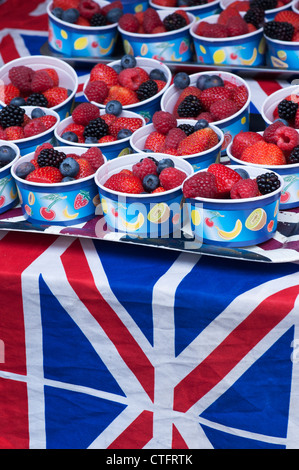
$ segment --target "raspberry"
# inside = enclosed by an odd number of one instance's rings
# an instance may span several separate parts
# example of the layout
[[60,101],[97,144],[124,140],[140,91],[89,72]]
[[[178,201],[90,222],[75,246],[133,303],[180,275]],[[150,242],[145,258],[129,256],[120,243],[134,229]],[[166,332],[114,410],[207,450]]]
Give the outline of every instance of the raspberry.
[[227,33],[226,28],[224,25],[220,24],[213,24],[203,21],[202,21],[198,26],[195,32],[196,32],[197,35],[205,37],[218,38],[225,38],[227,37]]
[[48,148],[48,149],[53,148],[53,145],[49,143],[45,143],[37,147],[34,154],[34,157],[36,160],[41,151]]
[[86,152],[81,155],[81,157],[87,159],[91,165],[94,171],[96,171],[102,164],[103,166],[104,160],[103,155],[101,151],[98,147],[90,147]]
[[165,190],[169,190],[173,189],[182,185],[187,176],[186,173],[176,168],[172,167],[169,167],[162,170],[159,176],[161,185]]
[[97,3],[92,0],[81,0],[78,6],[78,10],[81,16],[86,19],[90,20],[93,15],[97,13],[100,13],[101,9],[99,5]]
[[36,135],[37,135],[46,131],[46,126],[38,119],[34,119],[29,122],[29,123],[25,125],[24,130],[24,135],[26,138],[29,137]]
[[8,75],[10,80],[12,84],[18,88],[22,93],[30,93],[31,89],[31,83],[34,72],[31,68],[26,66],[20,65],[21,66],[16,66],[11,68],[9,71]]
[[227,118],[238,112],[239,108],[237,104],[233,101],[229,99],[213,103],[210,108],[210,112],[216,122]]
[[210,198],[216,198],[218,193],[217,188],[215,175],[207,171],[203,171],[195,174],[184,183],[183,188],[183,193],[185,198],[201,197]]
[[104,81],[100,80],[94,80],[96,81],[89,82],[86,87],[85,90],[85,94],[89,101],[93,101],[97,103],[103,103],[106,98],[107,98],[109,89],[107,85]]
[[264,130],[263,135],[264,140],[268,143],[272,143],[276,144],[277,138],[275,137],[275,133],[278,128],[286,125],[280,120],[278,120],[271,124]]
[[157,11],[152,8],[148,8],[144,11],[143,24],[144,30],[146,34],[151,34],[154,28],[158,27],[159,26],[163,26],[163,24],[157,12]]
[[294,129],[290,127],[284,126],[280,126],[275,132],[274,137],[277,139],[276,144],[282,151],[286,152],[290,151],[299,144],[299,136],[298,132]]
[[138,67],[133,68],[137,71],[141,79],[141,83],[142,83],[150,79],[149,75],[143,68],[139,67]]
[[137,163],[133,165],[132,169],[133,175],[137,176],[142,182],[144,180],[143,179],[146,175],[151,174],[157,175],[157,167],[155,163],[152,159],[148,158],[144,158],[144,159]]
[[56,8],[61,8],[64,10],[71,8],[78,8],[78,6],[80,2],[80,0],[54,0],[53,3],[53,9]]
[[91,103],[81,103],[73,110],[72,115],[73,120],[75,124],[80,124],[84,126],[86,126],[92,119],[96,119],[100,115],[99,110],[99,108],[95,105]]
[[257,181],[254,179],[247,178],[249,179],[242,179],[238,181],[238,182],[234,184],[230,192],[230,195],[231,199],[239,199],[255,197],[259,195],[259,191]]
[[164,151],[167,149],[177,149],[177,148],[179,144],[186,136],[185,132],[182,129],[178,128],[172,128],[167,134],[164,145],[163,150]]
[[125,13],[119,20],[119,27],[126,31],[131,32],[137,32],[139,27],[139,23],[137,19],[134,15],[133,13]]
[[139,87],[141,85],[142,81],[141,77],[138,71],[134,68],[128,68],[121,71],[118,76],[118,80],[120,85],[129,89],[132,90],[136,91]]
[[32,78],[31,85],[31,91],[34,93],[41,93],[45,91],[54,86],[54,82],[50,76],[46,71],[42,70],[37,70],[34,74]]
[[152,121],[156,130],[157,131],[161,133],[166,135],[169,131],[177,126],[177,121],[175,117],[170,113],[165,111],[156,111],[152,117]]
[[228,19],[226,26],[227,34],[230,37],[232,37],[247,34],[248,32],[248,26],[245,20],[239,15],[239,17],[237,16],[232,17]]

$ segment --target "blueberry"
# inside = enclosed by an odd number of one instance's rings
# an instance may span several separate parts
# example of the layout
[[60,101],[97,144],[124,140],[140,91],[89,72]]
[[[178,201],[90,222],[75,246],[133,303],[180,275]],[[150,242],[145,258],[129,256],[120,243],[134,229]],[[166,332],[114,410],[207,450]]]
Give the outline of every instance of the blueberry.
[[160,174],[163,169],[170,167],[174,167],[174,161],[168,158],[164,158],[166,159],[161,159],[158,164],[157,169],[157,173]]
[[76,181],[76,179],[72,177],[68,176],[65,177],[60,181],[65,182]]
[[108,22],[114,24],[112,23],[117,23],[123,14],[123,10],[119,8],[113,8],[107,13],[106,18]]
[[132,68],[136,67],[137,63],[137,62],[134,56],[130,54],[127,54],[123,56],[121,60],[121,64],[123,68]]
[[189,2],[190,4],[189,0],[177,0],[177,5],[178,7],[183,6],[189,6]]
[[68,176],[69,177],[75,177],[79,171],[80,168],[79,164],[76,160],[71,157],[66,157],[61,163],[59,167],[59,169],[61,173],[64,177]]
[[[159,162],[157,161],[159,160],[157,160],[153,157],[151,156],[147,156],[149,157],[145,157],[153,161],[156,165],[157,167]],[[145,150],[145,152],[152,152],[152,150]],[[142,162],[144,159],[143,158],[139,161]]]
[[147,192],[151,192],[153,191],[160,186],[159,176],[153,174],[149,174],[144,177],[142,182],[144,190]]
[[201,119],[199,120],[198,120],[194,126],[194,130],[196,131],[207,127],[209,126],[209,122],[205,119]]
[[31,117],[32,119],[41,117],[46,115],[46,113],[40,108],[34,108],[31,113]]
[[35,167],[33,163],[29,162],[21,162],[17,167],[15,171],[16,175],[20,178],[25,179],[28,174],[35,170]]
[[167,81],[166,77],[163,71],[159,69],[156,68],[156,69],[151,70],[149,74],[150,79],[155,80]]
[[124,68],[119,64],[116,64],[111,67],[119,74]]
[[188,74],[184,72],[179,72],[179,73],[175,75],[173,82],[176,87],[180,89],[183,89],[189,86],[190,82],[190,78]]
[[122,105],[119,101],[115,100],[110,100],[106,105],[105,110],[107,114],[111,114],[117,116],[118,116],[121,114],[122,110]]
[[235,168],[235,170],[242,178],[243,179],[248,179],[250,177],[248,173],[245,169],[241,168]]
[[62,8],[58,7],[54,8],[51,12],[54,16],[60,19],[62,18],[62,15],[64,10]]
[[208,77],[204,84],[204,88],[202,89],[205,89],[213,87],[224,86],[224,82],[223,82],[222,78],[216,75],[212,75]]
[[14,149],[11,147],[6,145],[2,145],[0,148],[0,163],[1,167],[2,167],[8,164],[16,157],[16,153]]
[[278,122],[276,121],[281,121],[285,126],[289,126],[289,123],[285,120],[281,118],[278,118],[274,120],[273,123]]
[[75,24],[78,19],[80,15],[78,9],[74,8],[70,8],[68,9],[63,11],[61,18],[62,21],[66,21],[64,22]]
[[74,133],[70,131],[68,131],[62,134],[62,138],[70,142],[78,142],[78,136]]
[[122,139],[130,137],[132,135],[132,131],[128,129],[122,129],[118,132],[117,137],[117,139]]
[[12,99],[9,104],[11,105],[20,106],[25,106],[26,104],[26,102],[24,98],[20,97],[16,97]]
[[199,88],[201,90],[205,89],[204,88],[205,83],[210,76],[211,75],[207,75],[203,74],[205,75],[199,75],[199,77],[197,79],[196,84],[197,88]]
[[89,136],[85,138],[85,143],[89,144],[93,144],[98,142],[98,141],[97,137],[93,136]]

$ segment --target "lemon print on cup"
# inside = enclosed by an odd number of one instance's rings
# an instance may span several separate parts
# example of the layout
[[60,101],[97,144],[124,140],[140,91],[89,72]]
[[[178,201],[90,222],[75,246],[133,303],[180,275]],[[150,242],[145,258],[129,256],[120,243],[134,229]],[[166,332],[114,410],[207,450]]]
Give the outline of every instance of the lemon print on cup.
[[88,44],[88,40],[87,37],[81,37],[77,39],[76,40],[74,43],[74,49],[77,50],[81,50],[86,48]]
[[226,54],[224,50],[223,49],[219,49],[215,51],[213,55],[213,62],[216,64],[220,64],[224,62],[226,58]]

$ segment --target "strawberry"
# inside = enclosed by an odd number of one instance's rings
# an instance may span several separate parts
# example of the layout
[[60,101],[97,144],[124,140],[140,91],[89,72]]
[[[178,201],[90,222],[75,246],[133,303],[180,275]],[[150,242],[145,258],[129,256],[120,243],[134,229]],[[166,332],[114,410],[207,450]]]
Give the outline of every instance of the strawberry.
[[213,174],[216,178],[216,184],[219,197],[227,197],[229,194],[232,188],[235,183],[243,178],[234,170],[228,166],[220,163],[214,163],[209,166],[207,171]]
[[117,137],[118,132],[122,129],[128,129],[133,132],[132,133],[138,129],[142,126],[142,119],[138,118],[119,117],[114,121],[112,123],[109,127],[109,132],[113,137]]
[[105,119],[105,121],[108,125],[109,127],[117,118],[117,116],[110,114],[103,114],[100,116],[104,121]]
[[130,90],[126,88],[119,85],[115,85],[110,88],[107,96],[103,104],[107,104],[109,101],[114,100],[119,101],[123,106],[136,103],[139,101],[137,97],[136,93],[134,90]]
[[66,10],[70,8],[78,8],[80,1],[81,0],[53,0],[53,9],[56,8],[61,8],[64,10]]
[[158,93],[165,87],[166,83],[165,81],[159,80],[153,80],[157,85],[158,86],[158,90],[157,93]]
[[265,139],[261,135],[255,132],[249,131],[245,132],[241,132],[236,135],[233,140],[233,142],[231,148],[231,154],[236,158],[240,159],[242,154],[245,149],[249,147],[255,143],[259,141],[263,141]]
[[276,14],[274,18],[274,21],[282,22],[286,22],[289,23],[293,25],[295,29],[298,29],[299,27],[299,15],[296,13],[290,10],[284,10],[286,11],[281,11]]
[[102,164],[103,166],[104,160],[103,155],[101,151],[98,147],[90,147],[86,152],[81,155],[81,157],[87,159],[91,165],[92,166],[94,173]]
[[66,132],[71,132],[75,133],[78,137],[83,137],[83,135],[85,128],[83,125],[79,124],[71,123],[63,130],[62,134]]
[[144,192],[143,186],[139,178],[135,176],[120,172],[109,177],[104,186],[109,189],[120,192],[124,193],[137,194]]
[[210,112],[212,116],[214,121],[219,121],[227,118],[238,112],[239,108],[238,106],[233,100],[229,99],[225,99],[223,100],[217,101],[213,103],[210,107]]
[[39,70],[47,72],[49,76],[50,76],[53,81],[53,85],[54,87],[59,86],[59,76],[56,70],[52,68],[44,68],[46,69],[41,69]]
[[190,135],[181,141],[178,146],[177,151],[179,155],[187,155],[196,154],[204,151],[215,146],[218,142],[218,137],[216,133],[212,129],[207,127],[194,132]]
[[31,82],[31,91],[34,93],[41,93],[49,89],[49,88],[53,88],[54,84],[54,82],[48,73],[44,70],[38,70],[34,72]]
[[225,10],[221,11],[218,17],[217,22],[219,24],[226,25],[229,18],[236,16],[240,16],[237,8],[233,6],[228,6]]
[[72,113],[72,118],[75,124],[86,126],[91,120],[95,119],[100,116],[99,108],[95,105],[91,103],[85,102],[83,102],[76,106]]
[[216,24],[209,23],[205,21],[201,21],[197,27],[195,31],[196,34],[203,37],[218,38],[226,38],[227,36],[227,30],[225,25],[214,23]]
[[101,8],[103,14],[106,15],[111,10],[115,8],[118,8],[123,9],[123,6],[121,1],[119,0],[115,0],[106,5]]
[[50,108],[58,105],[64,102],[68,97],[68,92],[66,88],[62,87],[52,87],[54,88],[49,89],[42,93],[46,98],[48,102],[48,107]]
[[175,10],[174,12],[181,15],[185,20],[187,25],[188,24],[190,23],[189,18],[186,12],[187,11],[185,11],[181,9],[177,9],[179,10]]
[[62,174],[60,172],[58,168],[50,166],[44,166],[46,167],[41,167],[37,168],[30,173],[25,179],[28,181],[39,183],[57,183],[61,182],[62,178]]
[[90,196],[88,191],[81,190],[76,196],[74,202],[74,209],[77,210],[81,208],[86,206],[89,202],[90,200]]
[[7,140],[7,135],[5,129],[4,130],[1,126],[0,129],[0,140]]
[[145,82],[145,81],[149,80],[149,74],[142,68],[137,66],[137,67],[134,68],[138,73],[139,74],[141,79],[141,83]]
[[35,118],[42,122],[46,129],[47,130],[54,126],[56,124],[57,120],[55,116],[50,115],[46,115],[39,118]]
[[238,108],[239,109],[240,109],[246,104],[248,97],[248,92],[245,85],[241,85],[234,88],[232,98],[233,101],[237,104]]
[[75,158],[78,163],[79,163],[79,171],[76,176],[75,179],[79,179],[87,177],[92,175],[93,173],[94,175],[94,171],[91,165],[91,164],[87,159],[82,157],[83,156],[78,156]]
[[12,127],[8,127],[4,130],[6,131],[7,140],[13,140],[11,141],[22,139],[25,137],[23,127],[19,126],[10,126]]
[[165,192],[165,189],[162,187],[161,186],[157,187],[153,192],[152,190],[152,194],[157,193]]
[[20,90],[15,86],[11,84],[0,84],[0,100],[6,104],[9,104],[12,99],[20,96]]
[[241,160],[250,163],[258,164],[262,164],[266,166],[271,165],[282,165],[286,164],[286,159],[282,151],[278,146],[274,144],[261,141],[262,142],[257,142],[248,148],[243,151],[241,158]]
[[165,142],[166,136],[156,131],[151,132],[146,139],[144,146],[144,149],[150,150],[154,152],[160,152]]
[[228,8],[235,8],[239,11],[244,12],[248,11],[250,7],[250,1],[248,0],[236,0],[230,4]]
[[118,75],[116,71],[111,67],[105,64],[98,63],[100,64],[97,64],[91,69],[89,82],[92,82],[96,80],[100,80],[105,82],[109,88],[110,87],[111,87],[118,84]]
[[168,167],[163,169],[159,175],[160,183],[163,188],[167,191],[173,189],[182,185],[187,176],[185,172],[176,168],[172,167]]
[[207,88],[201,92],[200,100],[203,106],[204,110],[209,111],[212,104],[221,100],[230,99],[232,99],[233,95],[233,90],[229,88],[222,86],[217,86],[215,87]]
[[117,139],[114,137],[110,135],[108,135],[101,137],[98,141],[98,143],[106,143],[115,142]]
[[242,179],[240,180],[233,185],[230,191],[230,198],[233,199],[241,199],[246,198],[257,197],[259,194],[259,190],[257,182],[255,179],[249,179],[251,178],[244,179],[240,178]]

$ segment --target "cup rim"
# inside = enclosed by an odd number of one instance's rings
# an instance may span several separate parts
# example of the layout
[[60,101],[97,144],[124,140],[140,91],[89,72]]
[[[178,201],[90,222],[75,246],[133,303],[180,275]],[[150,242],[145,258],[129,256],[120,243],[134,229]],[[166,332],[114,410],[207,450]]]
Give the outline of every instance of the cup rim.
[[273,99],[273,96],[284,95],[282,96],[287,96],[292,93],[295,89],[297,89],[299,94],[299,84],[297,85],[292,85],[282,88],[281,89],[276,91],[267,97],[264,101],[260,112],[263,119],[266,123],[270,124],[274,123],[271,121],[266,117],[265,112],[265,108],[270,100]]
[[[272,9],[265,10],[265,13],[270,15],[271,14],[278,13],[278,12],[288,8],[292,2],[292,0],[286,4],[280,7],[279,7]],[[231,4],[224,6],[223,1],[224,0],[220,0],[220,6],[223,10],[224,9]],[[232,1],[231,3],[233,3],[233,0]]]
[[8,141],[0,139],[0,147],[4,146],[8,146],[12,148],[16,153],[16,155],[12,161],[8,163],[4,167],[0,168],[0,179],[1,177],[1,172],[6,170],[12,167],[15,162],[20,158],[20,150],[18,146],[11,141]]

